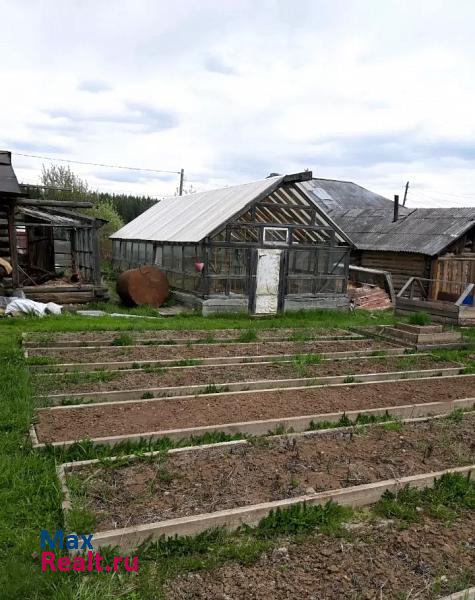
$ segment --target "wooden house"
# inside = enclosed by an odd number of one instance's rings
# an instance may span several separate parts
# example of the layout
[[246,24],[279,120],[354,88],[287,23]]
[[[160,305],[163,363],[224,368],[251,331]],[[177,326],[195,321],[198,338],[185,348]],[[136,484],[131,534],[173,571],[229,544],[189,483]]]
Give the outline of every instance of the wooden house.
[[454,298],[462,294],[467,285],[475,282],[475,207],[457,208],[406,208],[351,182],[320,180],[320,187],[325,189],[328,198],[321,198],[323,207],[344,232],[351,238],[355,246],[350,263],[367,268],[390,272],[396,293],[400,291],[411,276],[427,280],[424,285],[432,298]]

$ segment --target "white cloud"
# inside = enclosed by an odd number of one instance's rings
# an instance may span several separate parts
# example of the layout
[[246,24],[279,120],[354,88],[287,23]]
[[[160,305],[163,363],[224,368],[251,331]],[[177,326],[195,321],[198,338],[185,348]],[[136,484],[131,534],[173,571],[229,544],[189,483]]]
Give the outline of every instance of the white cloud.
[[[269,171],[290,172],[310,167],[318,176],[353,180],[387,196],[401,192],[406,181],[411,180],[409,201],[423,205],[475,204],[475,80],[473,73],[475,46],[472,30],[475,6],[471,0],[458,0],[456,11],[444,0],[393,0],[275,1],[185,0],[172,6],[163,0],[118,0],[113,4],[87,0],[77,3],[28,1],[3,3],[0,48],[7,59],[0,67],[3,92],[0,96],[0,146],[28,153],[87,161],[176,171],[184,167],[187,178],[198,190],[266,176]],[[156,196],[174,192],[177,183],[169,178],[75,165],[74,169],[100,190],[146,193]],[[42,165],[39,160],[15,156],[15,164],[22,179],[35,182]],[[17,32],[22,30],[22,44],[17,44]]]

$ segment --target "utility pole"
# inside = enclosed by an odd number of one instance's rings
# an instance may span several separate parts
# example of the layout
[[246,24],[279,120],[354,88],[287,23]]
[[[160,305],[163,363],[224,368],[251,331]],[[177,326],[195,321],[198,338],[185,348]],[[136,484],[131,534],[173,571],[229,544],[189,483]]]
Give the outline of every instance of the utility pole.
[[182,196],[183,194],[184,175],[184,170],[183,167],[180,171],[180,175],[179,190],[179,196]]
[[409,186],[409,181],[407,181],[405,188],[405,190],[403,200],[402,206],[405,207],[407,197]]

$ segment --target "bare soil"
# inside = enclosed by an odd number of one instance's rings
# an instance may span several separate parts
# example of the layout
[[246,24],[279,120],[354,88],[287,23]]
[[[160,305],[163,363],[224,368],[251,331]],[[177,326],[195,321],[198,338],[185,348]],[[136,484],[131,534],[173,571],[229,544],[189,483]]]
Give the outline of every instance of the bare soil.
[[232,561],[213,571],[189,572],[168,582],[166,589],[166,600],[348,600],[400,600],[404,599],[433,600],[449,594],[456,587],[475,584],[475,513],[466,511],[450,524],[427,518],[404,529],[378,522],[353,529],[343,537],[332,537],[320,534],[309,535],[300,543],[283,539],[279,547],[262,555],[255,564],[247,567]]
[[166,341],[171,340],[206,340],[211,339],[238,340],[240,337],[255,333],[258,340],[286,339],[295,336],[301,336],[309,339],[323,337],[345,337],[358,335],[350,331],[336,328],[321,329],[309,328],[285,328],[263,329],[242,329],[178,330],[110,331],[89,332],[85,331],[72,333],[29,333],[26,339],[27,343],[33,342],[39,345],[49,346],[53,343],[67,345],[71,340],[85,342],[103,342],[105,346],[122,335],[129,336],[134,340]]
[[64,350],[55,348],[37,349],[28,349],[29,356],[53,357],[64,363],[158,360],[176,360],[229,357],[268,355],[277,356],[291,354],[317,353],[359,350],[382,350],[398,346],[394,344],[371,340],[349,340],[347,341],[303,342],[278,342],[210,344],[151,346],[131,346],[100,348],[91,347],[85,348],[73,348]]
[[319,364],[307,365],[303,363],[293,362],[265,364],[259,363],[228,366],[208,366],[173,368],[155,368],[153,372],[137,371],[117,372],[111,381],[77,381],[77,373],[65,374],[59,378],[57,374],[45,375],[36,375],[35,386],[39,394],[68,392],[73,393],[119,390],[129,390],[149,388],[200,385],[221,385],[233,382],[250,382],[264,380],[271,380],[320,377],[336,375],[351,375],[361,373],[375,373],[445,368],[459,366],[455,363],[441,360],[428,356],[390,357],[367,359],[366,358],[343,361],[326,361]]
[[355,433],[338,431],[306,437],[259,440],[252,444],[182,452],[148,460],[133,461],[126,466],[100,468],[96,463],[73,471],[83,481],[82,490],[86,496],[86,508],[96,516],[99,531],[240,507],[400,477],[407,476],[475,463],[475,447],[474,438],[475,416],[467,415],[459,422],[447,419],[407,424],[395,431],[382,426],[368,427]]
[[102,406],[86,405],[79,408],[62,408],[58,410],[42,410],[38,411],[39,421],[36,427],[39,440],[43,442],[74,440],[124,434],[138,434],[153,431],[259,420],[344,411],[441,401],[475,396],[475,376],[459,378],[436,378],[429,380],[402,380],[396,383],[389,382],[296,390],[274,390],[267,392],[252,392],[222,395],[204,395],[181,399],[172,398]]

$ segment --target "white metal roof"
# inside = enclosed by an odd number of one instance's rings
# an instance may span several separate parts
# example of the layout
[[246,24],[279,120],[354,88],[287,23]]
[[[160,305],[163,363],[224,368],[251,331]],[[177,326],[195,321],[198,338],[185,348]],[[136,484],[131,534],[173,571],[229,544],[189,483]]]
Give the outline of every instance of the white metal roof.
[[180,242],[199,242],[240,211],[260,195],[275,188],[285,177],[277,176],[258,181],[225,188],[181,196],[174,196],[165,198],[140,215],[109,237],[113,239]]

